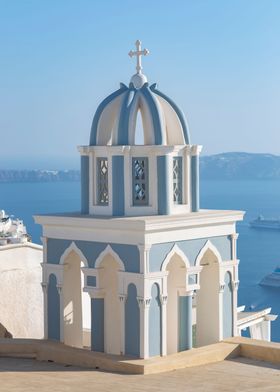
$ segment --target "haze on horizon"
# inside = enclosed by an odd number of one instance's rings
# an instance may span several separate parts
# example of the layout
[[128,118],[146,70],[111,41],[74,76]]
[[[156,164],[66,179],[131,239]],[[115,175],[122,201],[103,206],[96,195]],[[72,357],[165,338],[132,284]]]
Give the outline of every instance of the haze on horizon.
[[0,96],[0,125],[1,143],[0,168],[44,168],[48,169],[78,167],[80,158],[75,146],[88,144],[92,119],[97,106],[103,98],[118,88],[120,82],[128,83],[135,69],[135,59],[131,60],[127,54],[138,37],[151,53],[143,62],[144,71],[150,82],[157,82],[161,90],[170,96],[183,110],[188,120],[192,142],[204,145],[203,154],[210,154],[231,151],[262,152],[280,154],[279,110],[280,94],[280,26],[279,22],[280,2],[275,0],[267,2],[255,0],[227,2],[220,0],[202,1],[143,1],[133,3],[127,0],[119,1],[62,0],[58,1],[14,0],[9,2],[0,0],[0,45],[1,49]]

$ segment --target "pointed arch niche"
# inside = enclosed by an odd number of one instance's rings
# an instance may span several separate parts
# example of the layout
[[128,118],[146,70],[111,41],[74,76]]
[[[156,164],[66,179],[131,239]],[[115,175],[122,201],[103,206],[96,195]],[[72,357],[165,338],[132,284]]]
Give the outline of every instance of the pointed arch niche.
[[[99,256],[94,267],[99,269],[99,284],[100,290],[104,293],[103,314],[104,320],[96,320],[100,325],[104,325],[104,332],[102,337],[104,340],[104,351],[109,354],[113,354],[120,355],[123,350],[121,343],[121,306],[119,298],[119,271],[124,271],[124,264],[115,251],[108,245],[102,253]],[[93,329],[93,351],[95,347],[95,341],[94,326]],[[101,342],[96,342],[100,346]]]
[[219,276],[220,264],[222,260],[220,254],[215,246],[209,241],[208,241],[201,250],[196,260],[196,266],[200,265],[202,269],[200,273],[200,288],[197,292],[196,299],[196,347],[202,346],[218,342],[221,338],[220,334],[221,328],[221,307],[222,297],[220,291],[220,280]]
[[137,145],[144,145],[145,140],[144,135],[144,128],[142,114],[140,108],[137,112],[137,114],[135,126],[135,135],[134,144]]
[[61,312],[62,312],[61,322],[63,330],[62,334],[64,343],[68,345],[81,348],[90,346],[91,314],[91,306],[89,294],[83,292],[84,280],[82,270],[83,267],[88,267],[88,263],[84,255],[73,241],[60,258],[60,264],[63,265],[63,284],[62,291],[63,299]]
[[190,297],[186,300],[186,282],[187,270],[190,266],[188,259],[180,248],[175,244],[165,259],[162,265],[162,271],[168,272],[167,281],[167,313],[166,317],[167,333],[167,354],[170,354],[191,348],[192,344],[189,338],[191,335],[192,326],[191,313],[192,302]]

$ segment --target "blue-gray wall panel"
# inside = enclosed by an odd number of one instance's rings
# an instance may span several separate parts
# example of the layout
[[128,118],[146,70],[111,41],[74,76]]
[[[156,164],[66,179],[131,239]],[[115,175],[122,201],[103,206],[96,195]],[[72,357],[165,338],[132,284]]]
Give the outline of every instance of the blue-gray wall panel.
[[179,329],[178,350],[180,351],[187,350],[192,348],[192,297],[190,296],[180,296],[179,299],[179,305],[178,303],[179,309]]
[[[69,247],[73,241],[81,251],[87,260],[90,267],[94,269],[96,260],[102,251],[107,247],[108,243],[94,242],[86,241],[80,241],[60,239],[56,239],[48,238],[47,245],[47,262],[54,264],[59,264],[60,259],[65,250]],[[109,243],[112,248],[119,256],[123,262],[125,266],[125,270],[128,272],[133,272],[137,273],[140,272],[140,258],[139,251],[138,247],[134,245],[124,244],[119,244]]]
[[48,309],[47,313],[48,321],[48,338],[55,340],[60,340],[60,297],[57,288],[57,280],[54,274],[51,274],[49,277],[48,289],[47,293],[48,305],[47,309]]
[[81,213],[84,214],[88,214],[89,212],[89,157],[87,156],[81,156]]
[[127,297],[125,305],[125,354],[138,357],[140,356],[140,312],[138,303],[137,298],[137,290],[135,284],[129,284],[128,288]]
[[149,356],[156,356],[161,355],[161,310],[160,293],[158,284],[154,283],[152,287],[151,292],[151,301],[149,309]]
[[165,243],[152,245],[150,252],[149,260],[150,266],[150,271],[153,272],[160,271],[162,263],[167,255],[175,244],[182,250],[188,259],[191,265],[194,265],[197,257],[200,251],[209,239],[219,252],[221,256],[222,260],[226,261],[231,260],[231,240],[230,236],[222,236],[220,237],[213,237],[198,239]]
[[113,193],[113,215],[116,216],[123,216],[124,214],[124,157],[122,156],[113,156],[112,159],[112,172],[113,190],[112,195]]
[[96,276],[87,276],[87,280],[86,282],[87,286],[96,287]]
[[94,298],[92,299],[91,300],[91,350],[93,351],[104,352],[104,299],[102,298]]
[[199,211],[200,206],[199,183],[199,156],[192,156],[191,159],[191,203],[192,211],[195,212]]
[[157,166],[158,188],[158,214],[161,215],[166,215],[170,213],[169,202],[168,198],[169,192],[167,179],[168,177],[168,170],[167,166],[168,166],[167,156],[158,156],[157,159]]

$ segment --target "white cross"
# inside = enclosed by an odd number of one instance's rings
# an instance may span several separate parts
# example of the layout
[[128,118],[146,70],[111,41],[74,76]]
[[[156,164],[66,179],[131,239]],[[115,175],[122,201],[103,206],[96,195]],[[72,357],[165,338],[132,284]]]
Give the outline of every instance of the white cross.
[[136,46],[136,51],[132,51],[132,50],[127,54],[131,57],[136,56],[137,58],[137,62],[136,69],[138,74],[141,73],[142,69],[141,60],[142,55],[146,56],[147,55],[149,54],[149,50],[145,49],[141,50],[141,41],[139,40],[137,40],[135,44]]

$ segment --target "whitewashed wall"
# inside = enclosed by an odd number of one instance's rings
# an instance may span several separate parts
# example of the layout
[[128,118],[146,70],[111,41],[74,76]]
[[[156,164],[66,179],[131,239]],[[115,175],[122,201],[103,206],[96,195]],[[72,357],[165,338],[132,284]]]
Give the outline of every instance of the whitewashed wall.
[[43,252],[41,246],[33,244],[13,244],[15,245],[0,246],[0,322],[15,338],[43,338],[43,294],[41,285],[42,279],[42,271],[41,264],[43,260]]

